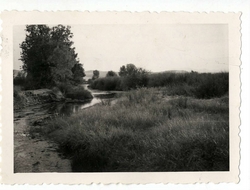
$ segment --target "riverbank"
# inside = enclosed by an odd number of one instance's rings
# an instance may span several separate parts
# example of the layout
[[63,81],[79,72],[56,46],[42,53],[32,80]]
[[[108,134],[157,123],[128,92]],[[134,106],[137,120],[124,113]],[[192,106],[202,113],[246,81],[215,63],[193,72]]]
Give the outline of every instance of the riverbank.
[[29,131],[31,127],[40,125],[48,118],[53,115],[47,111],[49,109],[45,109],[44,106],[48,106],[48,104],[44,104],[42,105],[36,105],[23,108],[18,111],[16,109],[14,116],[15,116],[14,121],[14,173],[47,172],[71,172],[71,161],[59,153],[58,152],[58,145],[54,142],[50,140],[46,139],[40,135],[30,135]]
[[67,87],[67,91],[65,88],[58,89],[60,88],[55,87],[51,89],[47,89],[27,90],[21,90],[21,86],[14,86],[14,108],[15,110],[23,108],[29,106],[37,105],[46,103],[59,102],[85,102],[90,100],[94,98],[93,97],[89,91],[84,89],[83,86],[74,87]]
[[114,105],[106,104],[101,104],[79,112],[69,117],[60,117],[56,118],[51,121],[39,131],[41,135],[57,143],[64,155],[71,158],[72,164],[72,170],[76,172],[127,172],[174,171],[229,171],[229,109],[228,96],[210,99],[198,99],[190,97],[180,96],[167,96],[164,92],[159,91],[155,88],[145,89],[144,88],[128,92],[122,95]]
[[[82,110],[89,108],[98,104],[109,105],[114,103],[114,93],[99,92],[89,91],[94,98],[87,100],[77,100],[65,99],[61,101],[41,102],[30,102],[37,104],[22,107],[14,110],[14,173],[27,172],[72,172],[71,165],[71,160],[63,155],[58,144],[54,142],[54,140],[41,135],[41,131],[46,130],[46,124],[52,120],[59,116],[68,117]],[[28,95],[29,99],[33,100],[34,95],[30,96],[30,92],[25,91]],[[42,89],[37,91],[32,91],[32,94],[37,92],[41,93]],[[83,89],[87,89],[85,84]],[[44,91],[48,93],[48,90]],[[38,98],[34,99],[37,101]]]

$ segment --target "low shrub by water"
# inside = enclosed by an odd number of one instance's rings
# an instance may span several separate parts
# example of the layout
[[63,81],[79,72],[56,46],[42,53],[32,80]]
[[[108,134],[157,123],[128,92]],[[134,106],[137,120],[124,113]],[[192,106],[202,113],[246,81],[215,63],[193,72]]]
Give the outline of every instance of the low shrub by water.
[[89,91],[84,89],[83,86],[82,88],[78,88],[74,89],[70,92],[69,91],[66,95],[66,98],[75,99],[81,100],[92,99],[93,97]]
[[50,122],[41,132],[59,144],[62,151],[72,159],[72,165],[73,171],[80,172],[115,172],[178,171],[229,171],[229,119],[228,96],[206,100],[200,100],[189,97],[182,97],[162,98],[162,92],[156,93],[157,88],[134,90],[122,95],[116,104],[112,106],[106,105],[99,105],[80,112],[70,117],[59,117]]
[[57,85],[57,86],[64,95],[66,98],[82,100],[91,99],[93,98],[91,94],[88,90],[85,90],[83,86],[74,86],[70,84],[66,83],[61,83]]

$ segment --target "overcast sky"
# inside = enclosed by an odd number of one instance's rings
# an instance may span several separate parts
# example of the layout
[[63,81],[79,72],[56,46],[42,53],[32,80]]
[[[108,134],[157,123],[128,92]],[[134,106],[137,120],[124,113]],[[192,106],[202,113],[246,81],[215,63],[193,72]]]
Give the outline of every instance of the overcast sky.
[[[155,72],[170,70],[181,70],[205,72],[211,72],[228,71],[228,29],[227,25],[219,24],[191,24],[171,25],[167,24],[163,25],[131,25],[71,25],[71,30],[74,35],[73,40],[79,60],[84,66],[84,70],[96,70],[106,71],[110,70],[119,71],[120,66],[130,63],[134,63],[137,67],[141,67],[150,71]],[[22,63],[20,60],[20,50],[19,45],[25,38],[25,26],[14,26],[14,69],[18,69]]]

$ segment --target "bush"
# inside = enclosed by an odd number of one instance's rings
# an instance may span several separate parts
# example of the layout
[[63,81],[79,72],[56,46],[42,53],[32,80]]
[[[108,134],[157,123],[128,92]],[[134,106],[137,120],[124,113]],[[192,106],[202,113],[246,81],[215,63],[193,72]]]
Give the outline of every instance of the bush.
[[91,82],[90,87],[94,89],[105,90],[121,90],[121,78],[117,76],[113,77],[111,77],[99,78]]
[[24,86],[26,82],[26,78],[24,77],[20,77],[18,76],[14,78],[14,85]]
[[71,92],[67,94],[66,93],[66,98],[81,100],[92,99],[93,97],[89,91],[82,89],[84,90],[78,90]]
[[67,83],[59,83],[56,85],[60,90],[64,95],[65,95],[73,91],[73,86],[71,84]]
[[229,73],[200,73],[192,72],[190,73],[163,73],[153,74],[149,75],[148,83],[148,87],[164,87],[167,95],[180,95],[191,96],[199,98],[207,99],[216,97],[220,97],[224,95],[228,94],[229,86]]
[[93,97],[89,91],[84,89],[84,87],[82,86],[74,86],[68,83],[61,83],[57,84],[57,86],[62,93],[63,93],[66,98],[75,99],[81,100],[92,99]]
[[218,73],[214,74],[203,74],[201,80],[200,84],[198,86],[195,91],[195,96],[198,98],[207,98],[220,97],[228,93],[229,87],[229,77],[227,73]]
[[145,72],[145,74],[140,74],[139,72],[139,74],[124,76],[125,77],[121,77],[121,86],[122,90],[128,90],[144,87],[148,86],[148,76]]
[[81,100],[92,99],[93,97],[89,91],[84,89],[82,86],[78,86],[78,87],[71,88],[73,89],[71,91],[66,93],[66,98]]

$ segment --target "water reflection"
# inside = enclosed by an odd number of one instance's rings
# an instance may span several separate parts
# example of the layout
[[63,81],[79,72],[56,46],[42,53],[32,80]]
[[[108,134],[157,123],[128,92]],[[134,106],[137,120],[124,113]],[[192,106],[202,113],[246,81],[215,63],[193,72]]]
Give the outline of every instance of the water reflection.
[[21,110],[15,112],[14,114],[15,120],[19,120],[20,118],[24,118],[27,120],[35,120],[39,118],[50,116],[69,116],[75,113],[80,111],[80,110],[88,108],[102,102],[103,101],[114,99],[116,93],[113,93],[101,91],[95,91],[87,88],[86,84],[84,87],[88,89],[94,97],[94,98],[90,100],[86,100],[85,102],[59,102],[49,103],[37,105],[26,107]]
[[55,103],[48,105],[47,109],[47,113],[50,114],[56,115],[69,116],[75,113],[80,111],[81,110],[92,106],[101,102],[101,99],[97,98],[93,98],[92,100],[87,101],[83,103]]

